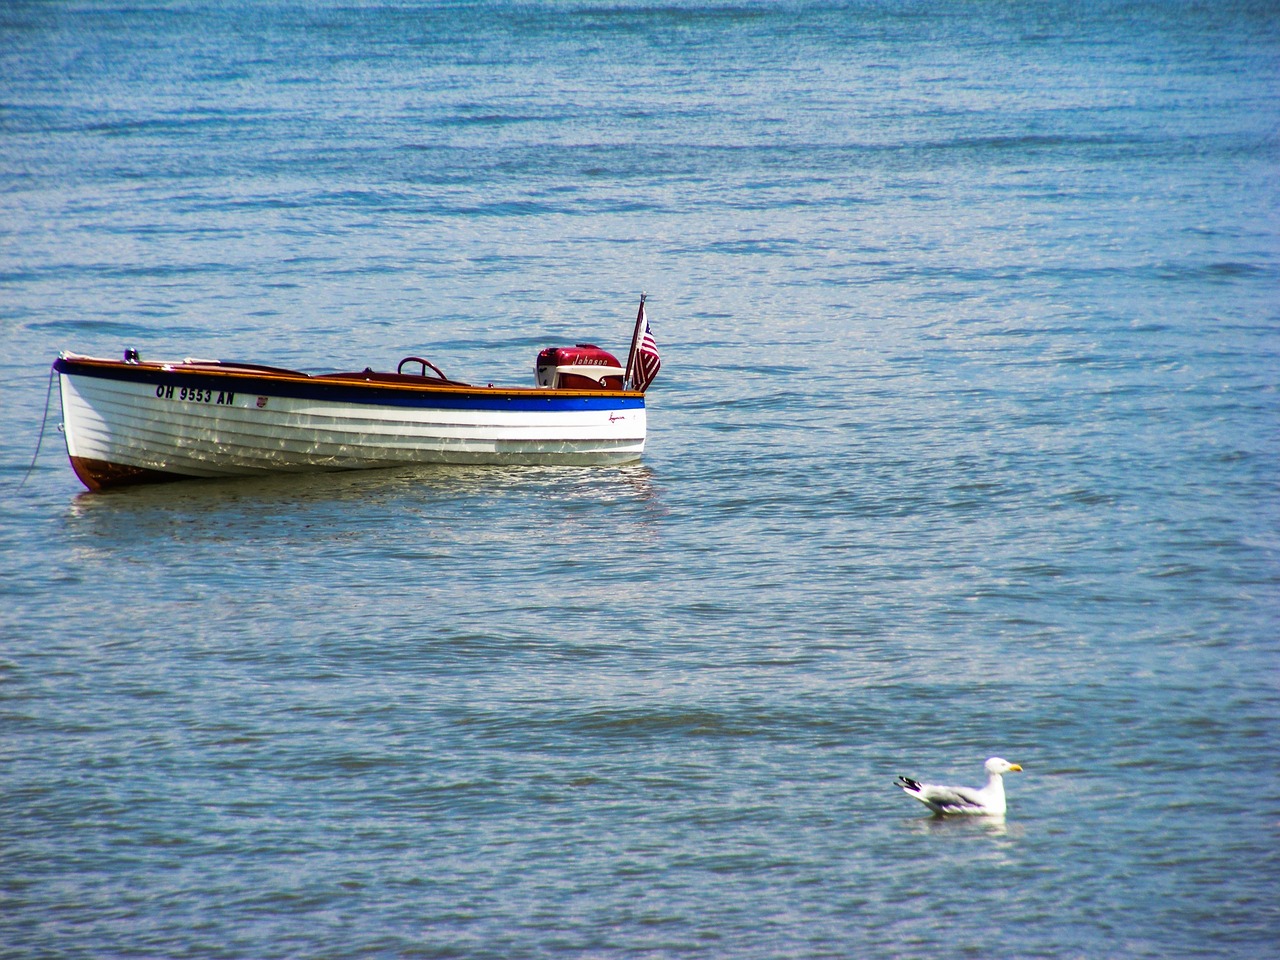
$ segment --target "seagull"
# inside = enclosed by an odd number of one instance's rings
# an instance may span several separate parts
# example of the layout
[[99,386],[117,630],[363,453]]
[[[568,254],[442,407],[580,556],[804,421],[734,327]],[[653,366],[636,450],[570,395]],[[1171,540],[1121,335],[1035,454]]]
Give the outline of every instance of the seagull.
[[998,757],[992,757],[985,762],[984,767],[988,775],[987,784],[981,789],[920,783],[902,775],[895,781],[906,793],[922,802],[937,815],[957,814],[1003,816],[1006,810],[1006,802],[1002,775],[1009,772],[1020,772],[1022,767]]

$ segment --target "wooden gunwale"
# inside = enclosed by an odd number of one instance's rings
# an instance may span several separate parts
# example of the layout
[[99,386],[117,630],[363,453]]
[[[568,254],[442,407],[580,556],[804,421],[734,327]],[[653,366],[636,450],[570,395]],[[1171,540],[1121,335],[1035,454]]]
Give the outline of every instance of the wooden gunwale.
[[312,375],[278,368],[206,362],[123,361],[63,354],[52,365],[59,374],[89,376],[128,382],[152,384],[185,383],[235,385],[236,392],[264,392],[287,396],[338,402],[385,403],[398,396],[402,402],[430,398],[453,401],[447,405],[465,407],[468,397],[487,405],[504,398],[527,401],[584,400],[591,406],[603,405],[629,407],[643,407],[643,393],[631,390],[585,389],[475,385],[415,375],[366,371]]

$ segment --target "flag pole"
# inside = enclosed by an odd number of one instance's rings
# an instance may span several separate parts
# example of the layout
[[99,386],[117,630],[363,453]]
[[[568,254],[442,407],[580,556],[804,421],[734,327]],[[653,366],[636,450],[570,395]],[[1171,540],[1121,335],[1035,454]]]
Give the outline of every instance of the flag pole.
[[632,389],[634,368],[637,350],[645,320],[645,312],[644,307],[647,295],[642,292],[634,331],[626,366],[624,377],[624,388]]

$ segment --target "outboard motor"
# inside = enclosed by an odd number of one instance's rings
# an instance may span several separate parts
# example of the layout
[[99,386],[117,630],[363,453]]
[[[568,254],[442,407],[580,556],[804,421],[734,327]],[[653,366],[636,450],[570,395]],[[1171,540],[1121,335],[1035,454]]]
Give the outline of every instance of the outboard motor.
[[539,387],[574,389],[593,389],[622,390],[625,371],[613,355],[593,344],[579,344],[573,347],[546,348],[539,353],[535,367],[536,382]]

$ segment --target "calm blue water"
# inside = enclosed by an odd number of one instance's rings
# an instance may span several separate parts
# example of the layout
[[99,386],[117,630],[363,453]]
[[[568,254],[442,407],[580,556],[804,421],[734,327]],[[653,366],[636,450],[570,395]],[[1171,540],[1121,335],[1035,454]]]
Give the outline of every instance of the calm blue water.
[[[6,3],[0,11],[0,592],[0,956],[185,958],[580,957],[1268,957],[1280,935],[1280,6],[1258,3],[229,3]],[[56,351],[224,357],[328,371],[424,353],[454,377],[527,384],[540,347],[591,340],[624,352],[642,289],[665,365],[650,395],[650,443],[643,465],[621,469],[426,469],[83,493],[64,459],[55,396],[41,453],[26,484]],[[973,784],[992,753],[1020,762],[1005,824],[937,822],[891,784],[896,774]]]

